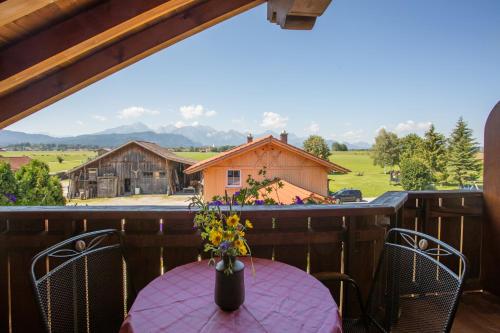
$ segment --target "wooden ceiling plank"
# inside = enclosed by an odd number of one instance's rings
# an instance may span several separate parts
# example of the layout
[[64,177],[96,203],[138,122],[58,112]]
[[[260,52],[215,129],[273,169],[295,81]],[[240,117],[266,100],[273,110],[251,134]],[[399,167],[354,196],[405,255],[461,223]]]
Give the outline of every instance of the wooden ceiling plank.
[[31,36],[5,49],[0,52],[0,96],[24,85],[46,73],[50,73],[62,64],[85,55],[102,46],[137,30],[160,19],[171,15],[180,9],[198,2],[198,0],[110,0],[110,1],[94,7],[37,34]]
[[0,3],[0,27],[15,21],[36,11],[40,9],[53,3],[55,0],[8,0]]
[[140,60],[149,55],[240,13],[250,9],[264,2],[264,0],[208,0],[148,27],[97,51],[62,69],[0,98],[0,128],[3,128],[62,98],[71,94],[123,68]]

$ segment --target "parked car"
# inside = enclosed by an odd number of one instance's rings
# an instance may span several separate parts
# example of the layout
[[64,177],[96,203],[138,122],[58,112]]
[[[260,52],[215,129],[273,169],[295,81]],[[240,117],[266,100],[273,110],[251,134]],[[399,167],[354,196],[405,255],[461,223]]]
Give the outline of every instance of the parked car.
[[332,194],[331,196],[332,200],[336,203],[351,202],[361,202],[362,200],[362,194],[360,190],[350,189],[343,189]]

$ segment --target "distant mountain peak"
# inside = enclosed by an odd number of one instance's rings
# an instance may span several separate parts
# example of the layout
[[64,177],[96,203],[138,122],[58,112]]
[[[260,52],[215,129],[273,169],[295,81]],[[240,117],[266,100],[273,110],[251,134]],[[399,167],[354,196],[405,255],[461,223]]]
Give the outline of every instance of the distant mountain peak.
[[148,126],[141,122],[136,122],[134,123],[120,126],[108,129],[105,130],[100,132],[94,133],[95,135],[104,134],[124,134],[139,133],[152,131]]

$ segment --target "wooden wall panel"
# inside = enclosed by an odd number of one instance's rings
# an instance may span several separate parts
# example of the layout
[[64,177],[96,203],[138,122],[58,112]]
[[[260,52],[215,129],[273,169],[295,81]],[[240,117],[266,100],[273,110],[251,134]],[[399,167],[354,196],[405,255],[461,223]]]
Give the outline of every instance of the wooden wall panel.
[[241,170],[242,183],[242,187],[246,186],[246,180],[249,175],[258,180],[263,179],[258,174],[259,170],[266,166],[267,174],[267,178],[272,178],[277,177],[305,189],[325,196],[328,194],[327,181],[328,173],[325,168],[310,160],[280,148],[271,144],[259,148],[245,153],[233,158],[223,161],[219,164],[208,168],[204,170],[204,196],[206,200],[210,200],[214,195],[223,195],[226,190],[231,195],[241,188],[226,187],[227,181],[226,176],[227,170],[232,169]]

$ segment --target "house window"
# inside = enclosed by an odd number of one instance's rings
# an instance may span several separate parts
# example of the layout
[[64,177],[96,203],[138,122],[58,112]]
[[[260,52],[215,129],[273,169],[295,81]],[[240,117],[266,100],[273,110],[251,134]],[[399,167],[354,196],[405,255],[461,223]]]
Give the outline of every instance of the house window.
[[227,173],[227,186],[240,186],[241,184],[240,170],[228,170]]
[[143,177],[146,178],[152,178],[153,176],[153,172],[143,172]]

